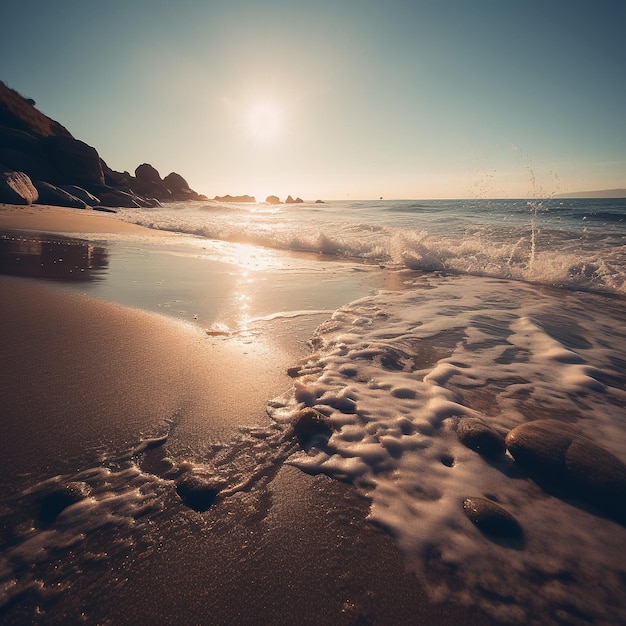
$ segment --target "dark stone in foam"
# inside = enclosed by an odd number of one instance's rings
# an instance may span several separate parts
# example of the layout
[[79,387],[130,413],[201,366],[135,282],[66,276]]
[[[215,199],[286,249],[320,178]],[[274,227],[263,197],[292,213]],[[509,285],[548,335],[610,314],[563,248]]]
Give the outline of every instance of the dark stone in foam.
[[199,512],[203,512],[209,509],[215,502],[220,492],[218,485],[210,478],[204,476],[192,474],[186,474],[177,481],[175,490],[185,505],[194,510]]
[[481,532],[499,537],[515,539],[519,539],[523,537],[523,531],[520,525],[514,517],[501,506],[488,499],[476,497],[465,498],[463,504],[463,508],[466,515],[477,527]]
[[297,412],[292,419],[292,427],[295,435],[300,445],[304,449],[308,449],[317,441],[323,440],[325,444],[334,432],[330,419],[327,416],[312,408],[306,408]]
[[42,497],[40,502],[39,519],[43,526],[50,526],[65,509],[72,505],[77,503],[91,495],[91,489],[89,485],[83,482],[75,481],[58,487],[47,493]]
[[505,450],[505,440],[500,434],[479,419],[467,417],[458,418],[454,428],[460,441],[466,446],[484,456],[489,457],[495,457],[504,454]]
[[575,428],[554,420],[538,420],[521,425],[509,432],[505,440],[507,448],[516,461],[528,471],[533,479],[543,487],[549,490],[554,487],[564,490],[566,495],[579,498],[594,505],[622,523],[626,523],[626,465],[606,450],[579,434]]

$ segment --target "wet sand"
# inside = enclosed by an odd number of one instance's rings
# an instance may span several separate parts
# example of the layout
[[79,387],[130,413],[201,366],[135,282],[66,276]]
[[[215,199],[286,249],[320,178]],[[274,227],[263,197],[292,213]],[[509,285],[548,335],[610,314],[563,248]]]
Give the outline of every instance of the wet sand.
[[[272,463],[270,458],[261,477],[248,488],[200,513],[187,508],[176,495],[173,482],[151,474],[141,489],[154,489],[158,505],[126,526],[105,526],[66,549],[59,548],[35,567],[16,566],[16,578],[28,575],[45,582],[43,591],[36,584],[0,609],[4,623],[217,624],[413,624],[488,623],[480,614],[429,603],[416,577],[405,570],[403,558],[390,537],[366,523],[368,505],[350,485],[308,475],[280,462]],[[102,290],[93,293],[31,278],[4,276],[0,280],[4,306],[0,308],[3,436],[0,445],[2,541],[7,554],[17,536],[12,523],[28,536],[29,512],[20,504],[27,488],[43,478],[74,473],[104,463],[114,468],[122,451],[132,449],[144,438],[169,433],[163,452],[176,462],[202,462],[216,445],[241,452],[232,462],[245,468],[250,439],[240,427],[269,427],[265,403],[291,386],[287,369],[308,353],[306,343],[292,338],[309,332],[320,316],[281,318],[264,325],[261,333],[241,337],[211,336],[186,317],[164,316],[101,299]],[[152,231],[79,210],[34,207],[0,208],[0,228],[57,232],[130,233],[143,237]],[[125,495],[123,474],[108,487],[121,498]]]

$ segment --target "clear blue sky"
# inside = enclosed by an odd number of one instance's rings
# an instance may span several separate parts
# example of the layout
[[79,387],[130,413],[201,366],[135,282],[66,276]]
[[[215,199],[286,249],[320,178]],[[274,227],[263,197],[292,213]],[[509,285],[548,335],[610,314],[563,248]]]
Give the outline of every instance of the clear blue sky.
[[45,0],[0,1],[0,78],[24,95],[35,99],[40,110],[65,125],[76,137],[94,146],[112,169],[133,171],[138,164],[149,161],[164,176],[173,170],[181,173],[196,190],[209,194],[299,195],[307,199],[543,196],[566,191],[626,187],[626,0],[225,0]]

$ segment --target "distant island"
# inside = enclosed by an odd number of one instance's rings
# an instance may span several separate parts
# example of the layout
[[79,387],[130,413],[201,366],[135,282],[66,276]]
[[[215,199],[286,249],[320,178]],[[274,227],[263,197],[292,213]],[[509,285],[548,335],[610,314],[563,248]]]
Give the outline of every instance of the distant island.
[[552,197],[557,198],[626,198],[626,188],[617,188],[619,189],[600,190],[592,191],[570,192],[561,194],[557,194]]

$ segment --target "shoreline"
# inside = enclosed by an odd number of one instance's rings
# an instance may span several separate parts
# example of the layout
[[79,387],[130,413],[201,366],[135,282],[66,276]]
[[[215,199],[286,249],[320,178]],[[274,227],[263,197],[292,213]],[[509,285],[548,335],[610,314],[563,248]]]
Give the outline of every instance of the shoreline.
[[[305,624],[375,622],[446,624],[462,620],[470,624],[489,624],[479,611],[431,603],[416,576],[406,570],[403,555],[390,536],[371,526],[366,519],[369,505],[351,485],[311,475],[281,463],[271,465],[253,486],[200,514],[182,505],[170,481],[141,469],[146,488],[158,494],[157,508],[145,518],[119,515],[123,521],[90,534],[77,522],[66,531],[75,533],[72,553],[52,542],[49,552],[67,560],[68,580],[63,565],[57,573],[40,555],[16,569],[14,578],[27,586],[0,610],[8,624],[34,620],[37,609],[42,624],[81,619],[93,622],[240,623]],[[4,509],[42,481],[59,474],[61,481],[107,466],[112,500],[94,491],[95,507],[133,497],[118,458],[143,440],[167,432],[163,453],[178,463],[205,460],[212,449],[237,450],[232,471],[244,471],[248,453],[256,445],[244,428],[266,428],[271,422],[265,411],[268,400],[290,388],[288,369],[309,352],[305,345],[320,314],[268,321],[252,333],[226,337],[206,335],[201,324],[186,316],[176,319],[102,299],[99,289],[69,289],[69,284],[1,275],[0,284],[7,301],[1,313],[3,386],[10,393],[3,409],[5,423],[11,424],[2,446]],[[160,235],[164,233],[73,209],[0,207],[0,229],[63,233]],[[107,555],[103,562],[76,556],[82,551]],[[331,277],[341,298],[347,277]],[[72,593],[54,594],[54,585],[71,586]],[[26,538],[38,542],[39,529],[23,531]],[[44,597],[27,580],[41,580]],[[137,271],[155,265],[154,254]],[[224,273],[226,283],[239,277]],[[29,510],[15,512],[19,521]],[[261,279],[258,294],[267,290]]]

